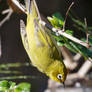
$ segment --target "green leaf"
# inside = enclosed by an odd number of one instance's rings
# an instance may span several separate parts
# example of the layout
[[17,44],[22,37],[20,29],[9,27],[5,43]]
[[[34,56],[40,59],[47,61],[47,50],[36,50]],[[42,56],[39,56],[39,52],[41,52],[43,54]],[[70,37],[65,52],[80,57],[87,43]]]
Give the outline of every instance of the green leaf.
[[64,21],[64,19],[59,12],[56,12],[56,13],[51,16],[58,18],[57,19]]
[[51,22],[52,26],[54,26],[56,28],[62,28],[64,24],[64,20],[62,16],[61,17],[60,13],[56,13],[51,16],[53,17],[47,17],[47,19]]
[[31,87],[29,83],[21,83],[17,85],[16,84],[15,82],[9,81],[11,82],[5,81],[0,81],[0,92],[30,92],[30,87]]
[[15,91],[16,92],[30,92],[30,87],[31,87],[29,83],[20,83],[20,84],[16,86]]
[[72,42],[71,44],[77,51],[79,53],[83,56],[84,56],[85,59],[92,58],[92,50],[90,50],[87,48],[78,44]]
[[[75,47],[71,45],[71,41],[68,42],[68,43],[65,43],[65,47],[68,48],[71,51],[75,53],[79,52],[76,50],[77,47],[76,46]],[[76,47],[76,48],[75,48]]]
[[[55,32],[52,33],[53,38],[57,41],[58,46],[65,46],[66,47],[71,51],[75,53],[79,53],[83,56],[84,56],[85,59],[92,58],[92,49],[89,49],[85,47],[70,40],[65,37],[60,35],[61,36],[57,36]],[[50,21],[52,25],[56,28],[62,28],[63,26],[64,21],[61,15],[59,14],[61,13],[56,13],[54,14],[53,15],[53,16],[49,18]],[[77,27],[81,27],[79,28],[83,31],[82,32],[86,34],[86,31],[85,24],[82,22],[73,18],[72,19],[77,26]],[[66,33],[73,36],[74,31],[72,30],[65,30]],[[89,44],[92,45],[92,36],[89,36]],[[81,37],[80,39],[84,41],[82,42],[86,42],[86,39]],[[89,27],[87,28],[89,29]],[[91,30],[91,26],[90,28]],[[92,33],[91,31],[90,32]]]
[[83,27],[81,28],[85,28],[85,24],[79,20],[72,18],[71,18],[73,22],[77,24],[77,25]]
[[10,89],[13,89],[16,85],[16,83],[11,81],[9,82],[10,86]]
[[0,84],[0,91],[3,92],[7,91],[10,87],[10,83],[9,85],[8,81],[1,81]]
[[70,35],[73,35],[74,32],[71,30],[67,30],[64,32]]
[[8,81],[1,81],[0,83],[0,87],[10,88],[10,83],[9,85]]

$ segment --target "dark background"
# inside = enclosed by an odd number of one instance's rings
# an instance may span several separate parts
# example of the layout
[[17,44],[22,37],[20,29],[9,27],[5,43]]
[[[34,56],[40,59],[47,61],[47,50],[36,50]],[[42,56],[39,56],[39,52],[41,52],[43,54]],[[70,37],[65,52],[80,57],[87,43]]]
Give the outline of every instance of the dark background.
[[[13,62],[11,63],[19,62],[23,63],[24,62],[28,62],[30,61],[26,53],[22,44],[22,43],[20,35],[20,19],[23,19],[25,22],[26,24],[26,15],[22,14],[13,13],[9,20],[4,23],[0,28],[1,45],[2,54],[0,58],[0,62],[2,65],[2,63],[6,64],[9,63]],[[22,72],[22,75],[27,75],[38,76],[38,78],[33,79],[29,79],[23,80],[25,79],[14,80],[12,81],[16,81],[18,83],[22,81],[30,82],[32,86],[32,92],[43,92],[43,91],[47,86],[47,77],[43,74],[41,73],[35,68],[30,65],[29,67],[21,67],[14,70],[17,70]],[[51,15],[53,13],[57,11],[60,11],[63,16],[65,16],[65,13],[67,9],[73,0],[60,0],[58,4],[55,3],[55,0],[51,0],[51,3],[50,0],[46,0],[46,3],[45,0],[39,0],[38,4],[40,11],[42,14],[48,16],[46,15]],[[92,0],[74,0],[75,4],[72,8],[74,13],[79,19],[83,21],[85,16],[87,19],[88,25],[92,26]],[[7,0],[0,0],[0,21],[7,15],[1,15],[1,12],[9,7],[7,3]],[[14,74],[0,74],[1,78],[3,76],[14,76]],[[13,69],[11,68],[10,70],[12,71]],[[59,8],[56,7],[60,6],[59,7]]]

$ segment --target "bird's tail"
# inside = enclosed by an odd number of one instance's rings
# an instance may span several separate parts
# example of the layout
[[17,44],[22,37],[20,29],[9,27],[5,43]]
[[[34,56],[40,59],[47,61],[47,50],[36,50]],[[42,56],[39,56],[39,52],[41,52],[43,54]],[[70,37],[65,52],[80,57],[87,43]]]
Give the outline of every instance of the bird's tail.
[[29,0],[25,0],[25,4],[28,15],[29,14],[31,13],[31,1]]
[[28,14],[34,14],[32,15],[38,17],[38,19],[42,19],[41,18],[38,7],[36,1],[37,0],[25,0],[26,9]]

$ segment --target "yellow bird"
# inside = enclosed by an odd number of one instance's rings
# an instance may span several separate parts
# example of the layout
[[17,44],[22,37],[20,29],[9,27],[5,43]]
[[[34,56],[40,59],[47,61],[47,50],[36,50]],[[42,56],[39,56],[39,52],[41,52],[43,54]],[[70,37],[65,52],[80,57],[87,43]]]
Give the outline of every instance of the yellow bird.
[[24,23],[21,19],[20,23],[21,35],[24,47],[32,63],[32,65],[36,67],[40,72],[44,73],[49,77],[54,80],[61,83],[65,83],[64,82],[66,79],[67,74],[67,70],[65,66],[63,61],[62,60],[61,56],[59,52],[59,49],[55,42],[55,41],[52,37],[49,29],[39,23],[42,21],[42,20],[35,0],[25,0],[27,13],[27,23],[26,28]]

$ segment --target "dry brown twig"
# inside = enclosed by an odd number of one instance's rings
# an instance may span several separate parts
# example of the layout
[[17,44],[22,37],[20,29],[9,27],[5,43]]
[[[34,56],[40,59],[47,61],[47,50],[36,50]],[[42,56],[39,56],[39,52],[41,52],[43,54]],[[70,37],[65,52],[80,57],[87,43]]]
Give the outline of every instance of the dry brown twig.
[[70,10],[74,4],[74,2],[72,2],[67,11],[66,14],[65,21],[64,19],[63,31],[65,31],[65,26],[68,15]]

